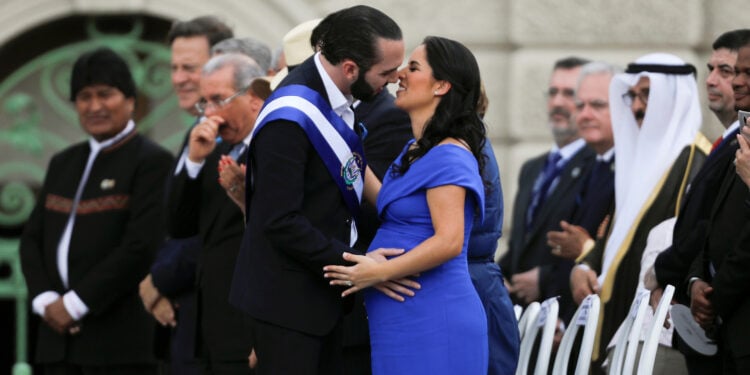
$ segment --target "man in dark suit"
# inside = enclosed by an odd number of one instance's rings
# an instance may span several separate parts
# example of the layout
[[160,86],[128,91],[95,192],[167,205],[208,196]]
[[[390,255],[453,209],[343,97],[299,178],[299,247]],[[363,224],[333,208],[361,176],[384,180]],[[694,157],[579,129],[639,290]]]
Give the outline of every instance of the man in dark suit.
[[574,95],[580,67],[589,61],[573,57],[556,61],[550,80],[547,105],[550,125],[556,143],[551,151],[525,162],[520,172],[518,190],[514,204],[508,252],[503,257],[500,264],[510,284],[509,289],[515,302],[524,305],[559,295],[563,297],[561,301],[563,311],[571,307],[567,281],[573,261],[551,255],[546,236],[550,230],[559,230],[559,221],[569,219],[575,206],[576,197],[581,189],[583,179],[594,161],[594,152],[587,148],[584,140],[579,138],[574,118],[575,108]]
[[[742,39],[750,40],[750,30],[742,29],[723,33],[713,44],[713,50],[708,63],[709,73],[706,79],[707,90],[709,94],[709,106],[725,128],[724,134],[718,139],[713,149],[686,192],[682,209],[674,227],[672,245],[659,254],[654,264],[655,278],[650,272],[646,272],[646,280],[653,280],[659,283],[645,286],[656,291],[657,296],[662,294],[660,289],[670,284],[677,288],[674,300],[689,305],[689,296],[686,277],[691,264],[698,256],[704,245],[712,207],[728,169],[732,169],[732,162],[737,146],[736,136],[739,128],[732,84],[737,56],[737,50],[741,45]],[[719,357],[707,357],[690,350],[684,342],[678,341],[677,346],[685,356],[689,371],[694,374],[720,373]]]
[[[396,71],[403,60],[404,46],[400,29],[390,17],[371,7],[357,6],[330,14],[321,23],[325,28],[321,38],[321,51],[291,71],[269,99],[252,136],[247,166],[247,227],[235,270],[230,301],[254,318],[254,342],[259,374],[335,374],[341,372],[341,336],[344,311],[340,289],[331,287],[323,275],[323,266],[343,263],[342,253],[350,251],[357,238],[354,221],[361,197],[352,195],[362,183],[361,143],[354,131],[355,120],[351,105],[353,98],[369,101],[388,83],[396,82]],[[332,126],[335,132],[326,134],[346,143],[332,146],[328,137],[321,141],[319,126]],[[318,112],[309,106],[314,106],[326,116],[326,123],[310,122],[309,115]],[[349,156],[347,160],[333,159],[325,152],[329,149]],[[285,104],[285,100],[307,106],[301,111]],[[280,111],[269,109],[276,99],[281,101]],[[265,122],[261,119],[265,114],[274,120]]]
[[169,234],[175,239],[199,235],[201,243],[196,272],[198,312],[198,351],[204,373],[217,373],[248,374],[247,355],[252,345],[249,332],[250,326],[243,313],[228,303],[231,274],[240,245],[244,228],[242,211],[230,198],[218,182],[219,174],[217,168],[223,154],[239,161],[245,155],[253,125],[265,98],[252,90],[251,82],[265,73],[250,57],[237,54],[218,55],[208,61],[203,69],[200,85],[201,100],[197,104],[203,115],[203,121],[194,127],[190,134],[187,160],[184,167],[175,177],[169,194],[168,223]]
[[[710,214],[707,236],[702,253],[690,273],[691,279],[690,291],[692,312],[695,319],[705,328],[718,325],[718,338],[723,374],[745,374],[750,372],[750,328],[747,317],[750,312],[750,279],[747,270],[750,266],[750,251],[747,233],[750,233],[750,205],[748,199],[748,187],[737,174],[736,169],[730,166],[726,171]],[[750,111],[750,38],[747,38],[738,50],[737,59],[734,70],[735,76],[732,82],[736,109]],[[749,151],[745,148],[737,151],[736,155],[740,158]]]
[[[195,270],[201,240],[197,237],[179,239],[168,239],[160,248],[148,274],[138,287],[144,307],[160,324],[170,327],[169,342],[168,368],[173,373],[183,375],[199,374],[199,368],[195,360],[196,354],[195,342],[196,331]],[[202,66],[210,59],[210,48],[219,42],[233,36],[232,29],[213,16],[202,16],[186,21],[176,21],[169,30],[167,39],[171,52],[171,81],[180,108],[196,119],[196,124],[200,117],[195,105],[200,98],[199,87]],[[179,150],[176,171],[180,171],[185,164],[187,139],[186,133],[185,142]],[[161,344],[163,335],[157,335],[157,345]],[[172,173],[166,184],[171,184]],[[166,350],[166,344],[164,348],[156,347],[160,351]]]
[[84,54],[75,62],[71,78],[71,95],[83,129],[91,138],[86,142],[74,145],[53,157],[36,206],[22,236],[20,250],[23,271],[32,300],[33,310],[43,318],[38,331],[36,360],[44,366],[45,374],[157,374],[153,350],[153,322],[142,308],[138,295],[138,283],[145,275],[163,235],[161,202],[163,198],[163,184],[173,160],[167,151],[137,133],[131,117],[135,104],[136,88],[125,61],[109,49],[102,48]]

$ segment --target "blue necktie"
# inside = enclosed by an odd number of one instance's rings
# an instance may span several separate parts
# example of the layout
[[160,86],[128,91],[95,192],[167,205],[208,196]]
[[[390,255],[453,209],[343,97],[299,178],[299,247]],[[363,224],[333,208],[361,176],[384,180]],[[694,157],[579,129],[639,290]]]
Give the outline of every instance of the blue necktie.
[[536,181],[532,193],[532,200],[527,211],[526,220],[526,228],[530,229],[538,212],[538,210],[543,204],[553,182],[559,175],[565,163],[559,163],[562,158],[559,152],[555,152],[549,154],[541,175]]
[[234,145],[228,155],[233,159],[236,161],[238,161],[239,156],[243,153],[246,147],[245,143],[241,141],[241,143]]

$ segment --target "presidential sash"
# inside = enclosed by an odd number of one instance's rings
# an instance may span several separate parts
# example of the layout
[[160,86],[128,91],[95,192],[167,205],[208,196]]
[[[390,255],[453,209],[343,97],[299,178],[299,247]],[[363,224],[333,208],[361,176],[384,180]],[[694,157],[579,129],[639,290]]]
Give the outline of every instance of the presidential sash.
[[268,123],[278,120],[291,121],[296,123],[304,130],[313,146],[323,161],[332,178],[336,183],[349,210],[356,222],[359,222],[361,211],[360,205],[364,187],[364,177],[365,163],[362,143],[360,138],[317,92],[303,85],[288,85],[276,89],[266,101],[257,119],[251,139]]

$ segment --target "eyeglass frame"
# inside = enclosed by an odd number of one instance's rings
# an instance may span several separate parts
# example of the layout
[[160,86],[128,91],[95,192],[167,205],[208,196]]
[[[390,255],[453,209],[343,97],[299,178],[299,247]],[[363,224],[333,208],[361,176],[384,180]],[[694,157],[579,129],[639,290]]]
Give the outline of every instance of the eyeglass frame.
[[247,93],[253,83],[251,81],[251,84],[239,90],[227,98],[216,101],[212,100],[208,101],[203,98],[201,98],[198,102],[194,104],[195,109],[200,113],[198,114],[204,115],[206,110],[210,107],[208,106],[211,105],[215,108],[222,109],[232,102],[236,98],[242,95]]
[[628,90],[621,96],[626,106],[632,107],[636,98],[641,101],[644,105],[647,105],[649,97],[649,92],[636,92]]

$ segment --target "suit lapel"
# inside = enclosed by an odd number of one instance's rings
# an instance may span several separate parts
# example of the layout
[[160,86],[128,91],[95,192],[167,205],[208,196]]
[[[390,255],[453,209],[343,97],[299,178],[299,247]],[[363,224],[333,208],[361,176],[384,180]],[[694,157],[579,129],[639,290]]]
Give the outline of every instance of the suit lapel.
[[[225,198],[226,193],[223,188],[218,182],[218,175],[217,166],[221,156],[229,153],[232,148],[227,142],[223,142],[217,146],[217,149],[207,158],[204,168],[208,168],[204,172],[205,183],[212,185],[207,190],[212,195],[217,194],[211,201],[220,202],[223,204],[211,204],[207,213],[206,225],[209,232],[222,211],[226,209],[226,202],[228,201],[234,205],[228,197]],[[245,154],[247,150],[242,153]]]
[[688,189],[683,205],[686,205],[689,200],[692,199],[693,193],[696,189],[691,185],[695,184],[704,184],[717,183],[714,181],[719,180],[719,183],[723,178],[719,175],[727,170],[727,168],[733,168],[733,166],[728,166],[728,163],[730,163],[737,148],[737,143],[736,139],[722,146],[721,148],[714,151],[714,154],[709,155],[701,168],[693,179],[691,184]]
[[[532,240],[540,229],[546,227],[546,218],[551,217],[558,206],[551,203],[567,199],[575,199],[576,193],[576,187],[580,187],[577,180],[582,178],[587,172],[587,163],[592,158],[592,154],[587,147],[583,147],[568,162],[561,173],[557,185],[552,193],[547,199],[541,208],[536,220],[527,236],[527,243]],[[546,235],[546,233],[541,234]]]
[[546,153],[534,159],[529,164],[527,170],[522,170],[523,175],[521,176],[520,185],[523,189],[519,190],[519,195],[516,203],[519,207],[513,209],[517,217],[514,217],[513,225],[520,225],[520,229],[515,233],[519,233],[520,242],[513,241],[522,245],[517,247],[518,251],[511,252],[511,264],[513,270],[517,270],[520,261],[523,255],[523,250],[527,242],[529,236],[525,228],[527,208],[531,203],[533,188],[535,181],[541,172],[549,153]]

